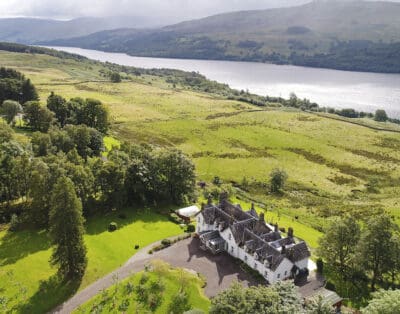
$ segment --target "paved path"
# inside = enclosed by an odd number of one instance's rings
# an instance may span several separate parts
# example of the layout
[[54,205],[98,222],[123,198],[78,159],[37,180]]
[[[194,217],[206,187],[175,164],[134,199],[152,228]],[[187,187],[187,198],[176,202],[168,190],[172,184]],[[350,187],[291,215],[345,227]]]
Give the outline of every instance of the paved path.
[[204,275],[207,281],[205,289],[205,294],[209,297],[215,296],[220,291],[228,288],[235,280],[240,281],[245,286],[253,285],[257,284],[252,277],[238,266],[228,254],[224,253],[215,256],[210,253],[200,250],[197,238],[190,238],[179,242],[166,249],[162,250],[151,255],[147,253],[153,246],[161,242],[154,243],[144,248],[138,252],[123,266],[95,282],[81,291],[52,311],[52,313],[56,313],[65,314],[69,313],[95,296],[105,289],[113,285],[116,277],[120,280],[124,279],[137,272],[141,271],[148,262],[154,259],[161,259],[169,263],[174,267],[181,267],[193,270]]

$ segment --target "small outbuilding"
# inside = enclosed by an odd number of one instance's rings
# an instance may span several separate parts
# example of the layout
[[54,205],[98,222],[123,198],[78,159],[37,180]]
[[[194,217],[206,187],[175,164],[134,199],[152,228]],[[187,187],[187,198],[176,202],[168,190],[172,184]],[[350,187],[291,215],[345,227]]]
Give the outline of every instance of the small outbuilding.
[[179,209],[175,211],[176,215],[185,221],[186,223],[190,223],[191,218],[197,215],[200,211],[200,209],[195,205],[188,207]]

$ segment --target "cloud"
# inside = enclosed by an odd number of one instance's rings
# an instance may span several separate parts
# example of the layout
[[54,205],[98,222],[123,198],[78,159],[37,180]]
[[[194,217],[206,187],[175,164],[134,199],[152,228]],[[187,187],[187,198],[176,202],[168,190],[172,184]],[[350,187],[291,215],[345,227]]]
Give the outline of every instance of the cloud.
[[46,0],[0,0],[0,16],[29,16],[59,18],[68,18],[86,16],[109,16],[113,15],[148,16],[167,16],[179,18],[192,18],[224,12],[230,11],[252,9],[261,9],[265,8],[286,6],[300,4],[310,1],[311,0],[203,0],[199,1],[193,0],[66,0],[62,1]]

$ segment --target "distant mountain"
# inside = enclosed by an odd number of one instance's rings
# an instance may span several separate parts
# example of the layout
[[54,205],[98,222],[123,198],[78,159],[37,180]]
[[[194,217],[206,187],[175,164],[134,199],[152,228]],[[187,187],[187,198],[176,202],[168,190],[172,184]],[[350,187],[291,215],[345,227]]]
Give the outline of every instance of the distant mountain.
[[18,43],[33,44],[38,42],[82,36],[97,32],[104,30],[110,30],[124,27],[137,28],[145,28],[158,27],[169,24],[172,20],[165,20],[154,17],[150,18],[142,17],[116,17],[98,18],[88,17],[86,18],[79,18],[67,21],[31,18],[4,18],[0,19],[0,41],[14,42]]
[[139,56],[237,60],[268,62],[334,68],[350,70],[385,72],[400,72],[400,4],[388,2],[342,1],[316,1],[302,6],[254,11],[244,11],[218,15],[151,30],[123,29],[99,32],[83,37],[47,42],[47,44],[63,46],[74,46],[84,48],[126,53]]

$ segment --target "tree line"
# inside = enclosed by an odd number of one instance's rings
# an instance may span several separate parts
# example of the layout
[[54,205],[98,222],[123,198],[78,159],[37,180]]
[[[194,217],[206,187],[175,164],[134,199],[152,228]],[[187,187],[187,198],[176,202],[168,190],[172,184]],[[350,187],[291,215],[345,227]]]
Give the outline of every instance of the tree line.
[[[252,313],[275,314],[291,313],[306,314],[332,314],[337,313],[335,308],[328,302],[330,301],[317,296],[305,299],[301,298],[296,287],[292,283],[286,282],[279,282],[271,286],[254,286],[247,288],[238,283],[233,284],[230,288],[220,293],[211,300],[210,314],[237,314]],[[373,294],[373,298],[369,301],[367,306],[362,309],[362,313],[367,314],[392,314],[397,313],[400,305],[400,290],[394,290],[392,291],[380,291]]]
[[358,297],[368,295],[368,290],[375,291],[377,287],[388,288],[398,288],[400,272],[400,234],[398,225],[394,222],[392,217],[386,213],[379,213],[364,221],[357,221],[353,216],[336,217],[332,219],[320,241],[319,245],[318,254],[326,263],[330,273],[335,281],[337,290],[344,296],[350,293],[349,297]]

